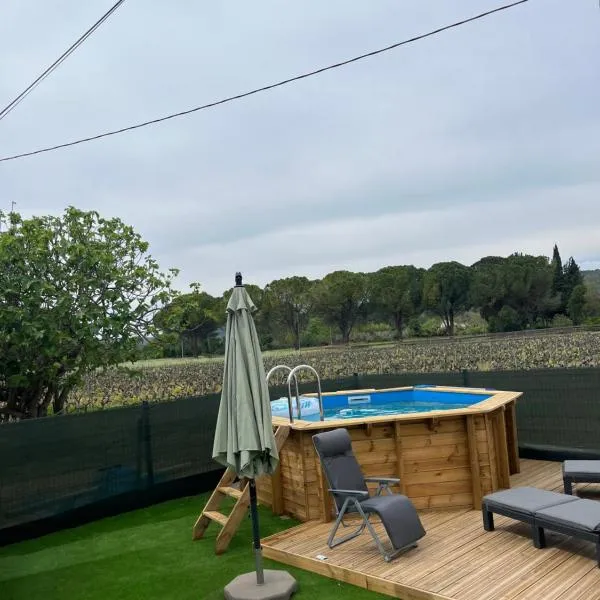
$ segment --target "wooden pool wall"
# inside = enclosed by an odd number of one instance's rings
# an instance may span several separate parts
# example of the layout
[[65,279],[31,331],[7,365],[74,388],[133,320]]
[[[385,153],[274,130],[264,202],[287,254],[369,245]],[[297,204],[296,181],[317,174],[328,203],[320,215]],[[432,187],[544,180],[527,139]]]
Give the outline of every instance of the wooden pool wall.
[[[340,427],[347,428],[353,441],[353,450],[366,476],[400,477],[401,483],[394,490],[410,497],[417,508],[471,507],[480,509],[482,495],[510,486],[510,475],[520,472],[519,465],[515,404],[522,393],[478,390],[470,388],[435,387],[430,390],[488,395],[492,397],[468,408],[356,419],[312,422],[297,420],[290,424],[287,418],[273,417],[274,429],[281,425],[292,426],[280,454],[280,465],[274,476],[257,479],[258,499],[261,504],[271,508],[275,514],[287,514],[301,521],[317,520],[329,521],[336,516],[327,485],[311,437],[320,431]],[[351,394],[378,390],[351,390],[338,393]]]

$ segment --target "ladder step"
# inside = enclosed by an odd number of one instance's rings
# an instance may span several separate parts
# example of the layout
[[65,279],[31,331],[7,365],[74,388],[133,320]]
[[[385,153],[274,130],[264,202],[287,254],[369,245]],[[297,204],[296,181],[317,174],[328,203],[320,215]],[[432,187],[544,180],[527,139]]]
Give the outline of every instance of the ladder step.
[[205,511],[202,515],[213,521],[215,521],[224,526],[228,523],[228,517],[216,511]]
[[240,490],[232,487],[227,486],[223,486],[218,488],[219,492],[233,498],[239,499],[243,494],[243,491]]

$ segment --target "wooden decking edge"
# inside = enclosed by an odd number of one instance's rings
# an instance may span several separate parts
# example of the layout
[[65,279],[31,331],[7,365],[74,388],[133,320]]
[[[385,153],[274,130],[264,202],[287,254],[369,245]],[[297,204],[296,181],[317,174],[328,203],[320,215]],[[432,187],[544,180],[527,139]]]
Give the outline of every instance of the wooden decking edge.
[[333,579],[386,595],[404,600],[456,600],[447,596],[413,587],[407,585],[364,573],[316,559],[295,554],[291,552],[280,550],[264,544],[263,549],[264,557],[289,566],[295,567]]

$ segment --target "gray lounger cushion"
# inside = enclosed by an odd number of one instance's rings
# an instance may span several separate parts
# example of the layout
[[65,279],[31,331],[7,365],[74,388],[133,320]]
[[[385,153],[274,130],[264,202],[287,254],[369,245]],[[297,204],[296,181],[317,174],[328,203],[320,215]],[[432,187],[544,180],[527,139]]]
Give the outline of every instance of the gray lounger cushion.
[[536,512],[545,508],[575,501],[577,498],[563,494],[531,487],[519,487],[493,493],[484,497],[482,500],[484,506],[489,510],[498,509],[503,512],[506,511],[516,515],[524,516],[532,518]]
[[361,502],[361,506],[365,512],[372,512],[379,515],[394,548],[402,548],[423,537],[426,533],[419,518],[416,510],[410,499],[403,495],[396,494],[369,498]]
[[575,499],[575,503],[566,503],[538,510],[535,516],[537,521],[541,523],[553,523],[571,529],[577,529],[591,533],[596,533],[600,532],[600,503],[596,501],[587,499]]
[[600,460],[565,460],[562,466],[563,476],[574,478],[580,478],[589,481],[600,481]]

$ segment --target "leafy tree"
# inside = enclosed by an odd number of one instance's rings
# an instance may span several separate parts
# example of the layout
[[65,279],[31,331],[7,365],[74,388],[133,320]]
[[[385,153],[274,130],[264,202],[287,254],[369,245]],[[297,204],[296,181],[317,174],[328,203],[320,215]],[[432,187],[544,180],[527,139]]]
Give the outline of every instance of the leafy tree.
[[566,309],[568,305],[571,296],[576,287],[584,284],[584,279],[580,269],[573,257],[570,257],[564,267],[563,282],[563,303]]
[[488,323],[495,318],[503,307],[506,297],[506,289],[504,279],[504,267],[506,259],[502,257],[490,256],[482,259],[471,266],[472,276],[469,293],[470,304],[475,307],[479,307],[481,317],[487,321]]
[[553,255],[551,263],[552,273],[552,293],[555,295],[562,295],[564,290],[564,270],[558,246],[555,243],[553,250]]
[[2,414],[25,418],[45,415],[51,403],[55,413],[62,410],[70,392],[86,374],[97,369],[135,360],[140,352],[140,340],[153,333],[153,314],[172,298],[171,282],[177,271],[161,272],[155,260],[148,253],[148,244],[131,228],[118,219],[103,219],[96,211],[86,212],[70,207],[60,216],[47,216],[24,219],[17,213],[10,213],[8,229],[0,235],[0,405]]
[[583,321],[585,315],[586,299],[587,288],[584,284],[580,284],[575,287],[570,295],[567,307],[567,313],[574,325],[580,325]]
[[347,271],[335,271],[324,277],[315,287],[315,300],[317,310],[326,322],[338,328],[341,334],[343,343],[348,343],[353,328],[359,319],[366,315],[368,296],[367,279],[363,273],[355,273]]
[[312,283],[305,277],[296,276],[273,281],[265,287],[265,292],[272,316],[276,322],[286,328],[292,336],[294,349],[299,349],[301,336],[306,329],[314,302],[314,297],[312,293]]
[[594,288],[590,286],[586,286],[585,300],[584,315],[586,318],[593,317],[600,317],[600,292]]
[[516,331],[521,329],[522,325],[521,315],[512,307],[507,305],[504,305],[497,314],[490,319],[490,330],[494,332],[499,332]]
[[[473,265],[473,277],[470,293],[471,301],[474,306],[479,306],[481,316],[489,322],[491,331],[501,331],[526,328],[540,322],[547,325],[560,308],[561,299],[559,295],[553,293],[553,267],[545,257],[537,257],[526,255],[514,254],[506,258],[489,257]],[[504,314],[499,315],[504,308]]]
[[453,336],[456,315],[469,307],[469,296],[471,273],[469,267],[455,261],[434,264],[424,275],[424,283],[423,294],[425,305],[434,311],[442,318],[447,334]]
[[183,353],[184,340],[190,348],[191,354],[197,356],[202,353],[210,353],[212,348],[211,341],[215,338],[219,325],[223,322],[223,317],[219,310],[220,306],[219,300],[205,292],[201,292],[199,284],[191,284],[192,293],[178,295],[171,303],[156,314],[154,321],[155,325],[161,332],[158,343],[167,347],[181,344],[181,353]]
[[416,314],[420,306],[422,292],[421,283],[422,271],[412,266],[387,266],[370,275],[372,295],[371,299],[376,309],[386,320],[390,320],[396,331],[396,338],[401,339],[404,326],[409,319]]

